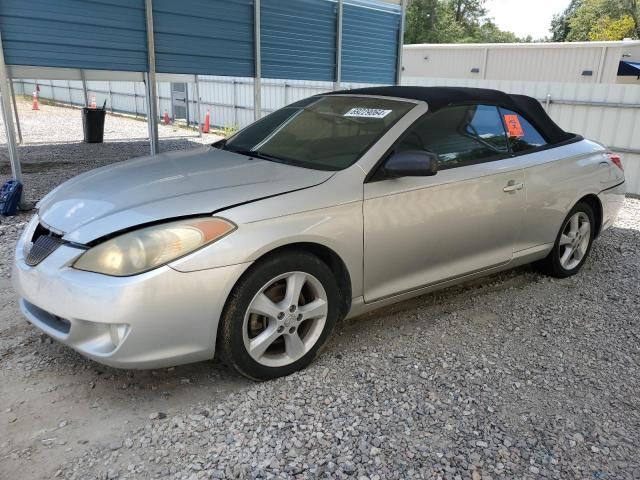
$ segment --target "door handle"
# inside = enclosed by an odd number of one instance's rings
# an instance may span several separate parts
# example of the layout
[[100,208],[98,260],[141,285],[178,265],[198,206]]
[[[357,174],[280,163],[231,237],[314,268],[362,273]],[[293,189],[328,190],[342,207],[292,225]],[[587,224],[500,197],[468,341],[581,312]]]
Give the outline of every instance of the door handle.
[[520,190],[524,188],[524,184],[522,183],[515,183],[514,181],[510,181],[508,185],[503,188],[503,191],[508,193],[510,192],[514,192],[518,190]]

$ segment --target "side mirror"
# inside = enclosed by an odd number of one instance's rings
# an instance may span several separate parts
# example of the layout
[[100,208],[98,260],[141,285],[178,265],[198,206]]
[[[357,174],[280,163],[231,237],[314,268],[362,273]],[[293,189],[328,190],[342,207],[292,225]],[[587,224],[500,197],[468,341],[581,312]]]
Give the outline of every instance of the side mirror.
[[423,176],[432,176],[436,174],[438,170],[438,156],[434,153],[418,150],[409,150],[392,154],[387,160],[384,166],[384,172],[388,177]]

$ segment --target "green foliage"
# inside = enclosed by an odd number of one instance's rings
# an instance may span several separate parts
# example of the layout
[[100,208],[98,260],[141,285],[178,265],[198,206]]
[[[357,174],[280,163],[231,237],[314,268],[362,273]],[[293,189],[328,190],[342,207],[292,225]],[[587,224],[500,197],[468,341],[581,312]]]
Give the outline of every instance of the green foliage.
[[413,0],[407,10],[404,41],[409,44],[416,43],[498,43],[526,41],[531,39],[520,39],[513,33],[500,30],[491,19],[486,18],[485,0]]
[[582,0],[571,0],[569,5],[562,13],[554,15],[554,16],[551,22],[551,29],[552,35],[551,40],[555,42],[562,42],[566,40],[570,30],[569,21],[573,16],[582,3]]
[[619,40],[625,38],[629,38],[633,36],[635,32],[635,25],[634,20],[630,15],[626,14],[618,19],[612,19],[611,17],[607,16],[600,18],[589,32],[589,39],[593,41],[602,41]]
[[552,41],[582,41],[605,40],[621,40],[625,38],[640,38],[639,20],[640,16],[640,4],[638,0],[573,0],[565,11],[554,17],[551,23]]

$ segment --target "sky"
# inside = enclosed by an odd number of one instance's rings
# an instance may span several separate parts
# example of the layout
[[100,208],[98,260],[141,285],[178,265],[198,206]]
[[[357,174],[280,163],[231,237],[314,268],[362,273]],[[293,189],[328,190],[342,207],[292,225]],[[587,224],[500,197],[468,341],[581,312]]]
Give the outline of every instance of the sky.
[[514,32],[518,36],[523,38],[530,34],[535,40],[546,36],[550,36],[549,29],[551,20],[554,14],[559,13],[565,9],[568,5],[570,0],[487,0],[486,5],[488,12],[488,16],[494,18],[496,24],[502,29]]

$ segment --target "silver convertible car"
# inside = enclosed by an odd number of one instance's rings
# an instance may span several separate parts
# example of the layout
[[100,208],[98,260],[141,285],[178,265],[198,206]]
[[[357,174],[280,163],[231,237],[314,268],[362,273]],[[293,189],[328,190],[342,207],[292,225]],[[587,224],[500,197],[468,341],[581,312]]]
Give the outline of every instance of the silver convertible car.
[[599,144],[558,128],[535,99],[489,90],[457,88],[379,87],[317,95],[281,109],[210,147],[135,159],[90,171],[64,183],[43,198],[17,246],[13,277],[23,313],[34,326],[93,360],[115,367],[154,368],[220,357],[247,377],[262,380],[289,374],[309,364],[340,319],[469,279],[532,262],[545,274],[563,278],[579,272],[596,237],[613,223],[624,199],[624,176],[620,159]]

